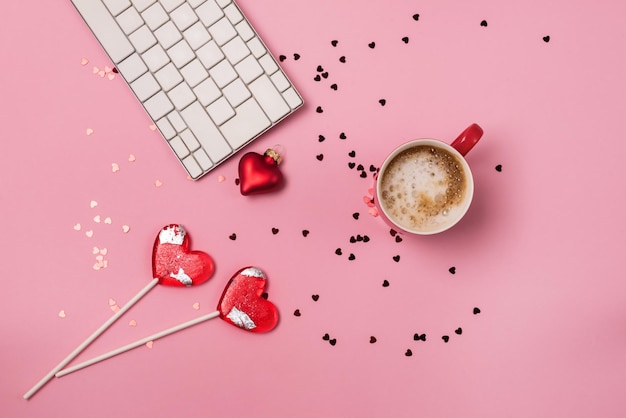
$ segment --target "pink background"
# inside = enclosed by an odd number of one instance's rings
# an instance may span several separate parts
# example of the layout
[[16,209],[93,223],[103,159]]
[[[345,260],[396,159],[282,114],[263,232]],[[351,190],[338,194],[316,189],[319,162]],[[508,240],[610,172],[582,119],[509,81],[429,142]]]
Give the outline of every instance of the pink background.
[[[282,192],[254,197],[242,197],[236,185],[238,155],[198,182],[190,182],[119,75],[112,80],[92,72],[112,65],[68,0],[35,2],[3,1],[0,29],[2,136],[0,187],[4,236],[0,258],[4,287],[0,313],[0,415],[4,417],[585,417],[622,417],[626,406],[626,312],[623,264],[626,232],[623,175],[626,80],[624,2],[455,0],[435,1],[242,0],[238,1],[276,56],[286,55],[283,67],[305,99],[306,106],[245,150],[260,152],[278,143],[285,148],[282,170],[288,181]],[[80,361],[214,310],[225,283],[241,266],[256,265],[269,276],[269,296],[282,314],[278,327],[267,335],[247,333],[215,319],[49,383],[27,402],[21,396],[103,322],[151,279],[151,246],[160,227],[172,222],[185,224],[195,248],[211,253],[218,267],[211,281],[192,289],[157,287],[73,362]],[[370,169],[399,143],[422,136],[450,141],[472,121],[481,124],[486,135],[468,157],[476,182],[475,201],[464,221],[439,236],[395,240],[381,220],[370,215],[363,200],[372,184]],[[362,164],[369,176],[362,178],[347,163]],[[108,267],[94,270],[101,249]],[[318,64],[330,75],[315,82]],[[349,242],[356,235],[369,236],[369,242]],[[426,341],[414,341],[414,333],[427,335]],[[334,346],[322,338],[326,333],[337,342]]]

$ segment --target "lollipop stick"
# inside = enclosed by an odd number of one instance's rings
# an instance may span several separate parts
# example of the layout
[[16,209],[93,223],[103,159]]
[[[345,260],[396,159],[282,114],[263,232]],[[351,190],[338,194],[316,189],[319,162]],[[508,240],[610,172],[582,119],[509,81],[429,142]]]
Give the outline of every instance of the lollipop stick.
[[29,399],[34,394],[53,377],[85,349],[90,344],[137,302],[155,286],[159,283],[156,277],[144,288],[139,292],[127,303],[101,326],[54,368],[27,392],[23,395],[24,399]]
[[217,317],[219,315],[219,311],[215,311],[208,314],[175,326],[121,347],[86,361],[60,371],[56,373],[56,377],[61,377],[89,366],[135,348],[145,344],[148,342],[161,338],[171,334]]

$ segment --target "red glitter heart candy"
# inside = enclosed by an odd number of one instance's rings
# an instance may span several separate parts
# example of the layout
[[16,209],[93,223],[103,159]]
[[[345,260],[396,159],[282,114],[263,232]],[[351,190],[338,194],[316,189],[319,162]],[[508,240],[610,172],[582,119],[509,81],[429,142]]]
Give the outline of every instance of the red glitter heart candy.
[[267,284],[265,273],[256,267],[245,267],[235,273],[226,286],[219,302],[218,307],[220,318],[231,324],[248,331],[255,332],[266,332],[272,330],[278,323],[278,311],[274,304],[261,297]]
[[282,173],[278,166],[281,160],[280,154],[269,148],[263,155],[253,152],[244,154],[239,162],[238,170],[240,183],[240,191],[242,195],[258,194],[271,192],[277,190],[282,187],[284,180]]
[[186,231],[180,224],[170,224],[160,231],[154,243],[152,259],[153,277],[158,279],[160,284],[170,286],[190,286],[200,284],[210,279],[214,271],[214,262],[209,255],[201,251],[189,251],[190,241]]

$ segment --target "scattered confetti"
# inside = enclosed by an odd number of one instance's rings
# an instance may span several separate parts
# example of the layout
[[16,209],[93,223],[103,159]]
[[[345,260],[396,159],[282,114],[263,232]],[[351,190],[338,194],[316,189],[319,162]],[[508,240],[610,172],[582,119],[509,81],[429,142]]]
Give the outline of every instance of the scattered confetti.
[[64,318],[66,317],[66,313],[65,310],[61,310],[58,314],[58,315],[60,318]]
[[413,353],[412,352],[410,349],[407,349],[405,353],[405,356],[409,357],[412,356]]
[[119,171],[120,169],[119,165],[116,163],[112,163],[112,172],[115,173]]
[[296,309],[294,312],[294,316],[299,317],[301,316],[301,313],[299,309]]
[[550,40],[550,36],[544,36],[543,39],[544,42],[548,43]]
[[112,224],[112,219],[109,217],[108,217],[104,219],[104,223],[109,225]]
[[223,182],[225,181],[225,177],[223,175],[219,175],[218,178],[218,182],[222,183]]
[[445,335],[443,337],[442,335],[442,339],[446,344],[449,340],[449,336]]
[[85,232],[85,235],[89,238],[93,237],[93,230],[89,230]]
[[150,349],[152,349],[153,345],[153,341],[150,341],[146,343],[146,346]]
[[136,320],[132,319],[133,320],[130,320],[128,325],[131,327],[136,327],[137,325],[137,324]]
[[74,225],[73,228],[74,230],[79,231],[80,231],[82,227],[80,223],[78,223]]
[[497,170],[495,171],[501,172],[502,170],[502,166],[503,165],[499,164],[497,165],[496,165],[495,169]]
[[95,131],[91,128],[87,128],[86,131],[86,135],[89,136],[93,134],[94,132]]
[[369,339],[370,344],[376,343],[377,341],[376,337],[374,336],[370,336],[370,341]]
[[461,335],[462,333],[462,328],[460,327],[456,329],[455,332],[457,335]]
[[452,266],[454,267],[450,267],[449,270],[449,271],[451,274],[455,274],[456,272],[456,267]]
[[473,310],[473,314],[475,315],[481,313],[481,311],[478,307],[474,307]]
[[136,158],[134,154],[130,154],[128,160],[130,162],[135,162],[136,160]]
[[99,223],[101,222],[101,219],[100,215],[96,215],[93,219],[94,222]]
[[482,20],[480,24],[480,26],[485,27],[489,26],[488,25],[487,21],[486,20]]
[[200,305],[199,302],[195,302],[192,306],[192,307],[194,310],[198,310],[200,309]]
[[156,180],[155,182],[155,186],[158,188],[162,186],[163,183],[159,180]]
[[313,301],[318,301],[319,299],[319,295],[317,294],[313,294],[312,297]]
[[93,200],[90,203],[90,207],[93,208],[95,208],[98,204],[98,202]]
[[122,226],[122,230],[124,233],[128,233],[130,231],[130,227],[128,225],[124,225]]
[[151,124],[150,126],[149,124],[149,129],[152,131],[156,131],[157,127],[155,124]]
[[85,65],[89,63],[89,60],[87,58],[83,57],[82,59],[81,57],[81,65]]

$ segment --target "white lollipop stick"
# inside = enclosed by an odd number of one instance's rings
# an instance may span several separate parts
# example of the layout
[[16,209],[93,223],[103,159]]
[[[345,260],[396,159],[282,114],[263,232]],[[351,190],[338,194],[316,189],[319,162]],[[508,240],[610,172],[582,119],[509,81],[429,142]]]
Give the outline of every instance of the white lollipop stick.
[[147,337],[111,351],[81,363],[57,372],[55,377],[61,377],[89,366],[135,348],[143,345],[149,342],[166,336],[179,331],[209,320],[219,316],[219,311],[215,311],[208,314],[170,328],[159,332]]
[[34,394],[61,370],[85,349],[90,344],[137,302],[155,286],[157,285],[159,280],[158,278],[154,278],[148,285],[139,292],[127,303],[73,351],[27,392],[23,395],[24,399],[29,399]]

